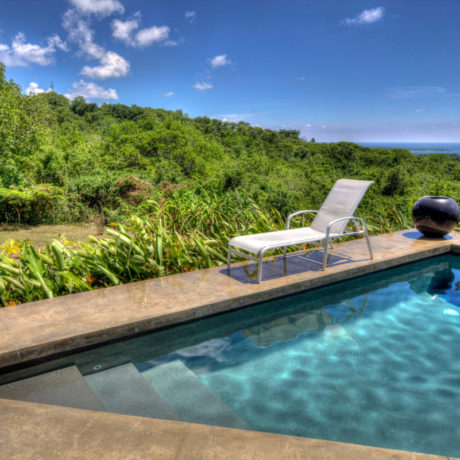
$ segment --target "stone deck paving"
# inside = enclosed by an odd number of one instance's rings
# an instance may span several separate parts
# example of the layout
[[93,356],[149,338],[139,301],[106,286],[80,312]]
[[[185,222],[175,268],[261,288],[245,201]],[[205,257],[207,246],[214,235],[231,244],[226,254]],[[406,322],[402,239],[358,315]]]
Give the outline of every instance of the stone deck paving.
[[225,428],[187,423],[129,416],[15,401],[0,400],[0,458],[7,459],[183,459],[191,460],[196,459],[208,460],[221,459],[312,459],[323,460],[340,459],[344,460],[377,459],[410,460],[447,460],[449,457],[413,453],[351,444]]
[[[375,259],[369,261],[364,239],[340,244],[334,252],[331,266],[323,273],[317,262],[307,261],[299,255],[289,256],[285,262],[281,256],[267,261],[264,267],[264,281],[258,285],[251,271],[254,265],[246,263],[235,264],[230,277],[224,267],[218,267],[21,305],[0,310],[1,333],[0,338],[0,369],[70,350],[236,308],[272,298],[324,285],[421,259],[450,252],[460,253],[460,234],[439,240],[423,238],[414,229],[372,237]],[[327,459],[390,458],[394,459],[447,458],[348,444],[169,421],[150,419],[13,401],[0,400],[0,458],[213,458],[280,458]]]

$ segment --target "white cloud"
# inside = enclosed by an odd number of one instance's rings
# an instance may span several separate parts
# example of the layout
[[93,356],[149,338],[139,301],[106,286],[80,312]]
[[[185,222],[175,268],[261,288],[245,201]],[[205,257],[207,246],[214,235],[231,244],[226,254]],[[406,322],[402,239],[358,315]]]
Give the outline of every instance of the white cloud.
[[149,45],[155,42],[159,42],[164,40],[168,38],[170,30],[168,26],[163,26],[159,27],[153,26],[148,28],[142,29],[136,33],[135,37],[135,41],[139,47],[144,47]]
[[327,129],[327,125],[326,124],[322,124],[321,127],[321,129]]
[[174,92],[170,91],[168,92],[166,92],[162,94],[162,96],[168,98],[173,96],[174,94]]
[[203,91],[207,90],[212,89],[213,85],[207,82],[198,82],[193,85],[193,87],[196,89]]
[[70,0],[71,4],[79,11],[84,14],[94,14],[102,18],[103,17],[110,15],[116,12],[123,14],[124,12],[124,8],[121,3],[117,0]]
[[229,114],[223,114],[218,116],[223,120],[221,121],[235,122],[244,120],[254,116],[256,114],[254,113],[233,113]]
[[66,43],[61,40],[58,35],[54,35],[46,39],[48,45],[42,46],[36,44],[26,43],[25,35],[21,32],[20,32],[13,38],[11,46],[4,44],[0,44],[0,59],[5,65],[10,67],[27,66],[27,64],[32,63],[38,64],[44,66],[49,65],[54,63],[54,55],[56,51],[56,48],[67,51]]
[[[140,22],[140,13],[138,13],[136,18],[131,20],[123,21],[116,19],[112,22],[112,36],[129,46],[141,48],[152,44],[156,42],[164,42],[169,36],[170,28],[167,26],[154,26],[138,30],[135,34],[135,31],[139,28]],[[176,42],[171,42],[166,46],[173,46],[170,44],[174,43],[174,45],[179,44]]]
[[186,11],[185,14],[185,18],[191,23],[193,23],[196,19],[197,16],[196,11]]
[[[449,142],[456,143],[460,142],[460,122],[401,122],[400,120],[395,122],[384,121],[381,123],[327,123],[327,130],[322,130],[319,125],[313,125],[313,129],[309,130],[303,129],[303,125],[299,125],[294,129],[299,129],[305,137],[310,139],[313,137],[320,142],[334,142],[347,141],[360,143],[365,142],[425,142],[429,143],[436,142]],[[419,116],[419,121],[426,118],[423,116]]]
[[69,51],[69,49],[66,42],[62,41],[60,37],[56,34],[47,39],[48,45],[48,46],[56,48],[58,48],[63,51]]
[[125,76],[130,70],[130,65],[128,61],[127,61],[116,53],[109,51],[108,50],[100,60],[101,65],[93,67],[86,66],[85,65],[81,71],[81,74],[89,77],[97,79],[116,78]]
[[[84,17],[75,9],[70,9],[64,13],[62,26],[68,31],[68,40],[78,45],[80,53],[90,58],[99,60],[100,65],[92,66],[85,65],[82,69],[80,73],[91,78],[99,79],[123,77],[129,72],[130,68],[129,62],[115,52],[108,51],[103,47],[94,42],[94,32],[90,26],[90,18]],[[123,31],[119,28],[118,32],[122,37]]]
[[[215,57],[207,59],[211,66],[211,70],[208,68],[206,72],[208,80],[212,78],[212,70],[221,67],[229,65],[232,63],[231,60],[228,59],[226,53],[221,55],[216,55]],[[203,91],[213,88],[212,84],[208,81],[203,81],[195,83],[193,87],[201,91]],[[223,115],[224,119],[227,116]]]
[[25,91],[25,92],[27,95],[38,94],[52,91],[51,87],[46,90],[43,90],[45,89],[39,87],[38,83],[34,82],[30,82],[29,85]]
[[183,42],[183,39],[178,39],[180,40],[167,40],[161,43],[161,46],[165,47],[169,47],[176,46]]
[[353,18],[346,18],[343,22],[347,25],[357,25],[370,24],[383,19],[384,13],[384,7],[378,7],[376,8],[362,11],[361,13],[357,15]]
[[419,108],[414,111],[417,113],[422,113],[426,112],[426,109],[424,108]]
[[138,20],[133,19],[133,20],[122,21],[118,19],[112,20],[112,36],[116,39],[128,44],[130,44],[132,40],[132,34],[139,26]]
[[396,87],[388,89],[387,96],[393,99],[401,99],[422,98],[438,96],[448,95],[446,87],[428,86],[409,86],[407,87]]
[[304,126],[308,129],[312,128],[312,125],[309,123]]
[[44,93],[45,91],[44,89],[40,88],[39,87],[38,83],[34,82],[30,82],[29,85],[25,91],[27,95]]
[[94,32],[90,27],[90,22],[88,18],[83,18],[75,9],[69,9],[64,13],[62,27],[68,31],[68,40],[74,43],[78,44],[80,52],[91,58],[100,59],[103,57],[106,52],[104,48],[93,41]]
[[225,66],[231,64],[231,61],[228,59],[226,54],[221,54],[223,55],[218,55],[211,59],[209,59],[210,63],[212,68],[216,68]]
[[111,88],[106,89],[100,86],[93,82],[87,82],[83,80],[79,80],[78,82],[74,82],[71,89],[65,95],[68,99],[73,99],[78,96],[81,96],[87,99],[118,100],[118,95],[115,89]]

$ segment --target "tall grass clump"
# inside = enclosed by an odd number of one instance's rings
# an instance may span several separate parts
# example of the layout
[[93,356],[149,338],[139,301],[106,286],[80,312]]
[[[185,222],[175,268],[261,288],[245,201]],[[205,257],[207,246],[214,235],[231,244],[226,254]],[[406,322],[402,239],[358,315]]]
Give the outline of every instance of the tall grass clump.
[[121,223],[114,224],[106,230],[107,236],[102,238],[91,237],[90,242],[75,244],[64,239],[54,241],[40,251],[28,242],[4,245],[0,258],[0,303],[5,306],[130,282],[219,265],[226,262],[227,245],[229,238],[238,234],[256,233],[282,228],[282,219],[278,212],[262,210],[253,200],[235,193],[219,193],[202,190],[198,193],[166,187],[160,190],[156,198],[143,201],[136,208],[136,213]]

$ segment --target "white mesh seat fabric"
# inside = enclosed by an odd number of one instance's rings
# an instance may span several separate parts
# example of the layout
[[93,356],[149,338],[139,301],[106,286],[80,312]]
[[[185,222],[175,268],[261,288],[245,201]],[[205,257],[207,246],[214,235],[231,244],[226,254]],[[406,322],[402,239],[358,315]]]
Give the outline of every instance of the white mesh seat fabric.
[[[301,228],[247,235],[241,236],[233,238],[231,241],[232,246],[236,247],[255,254],[259,253],[259,251],[266,247],[272,247],[270,248],[289,246],[294,246],[310,242],[318,241],[324,239],[324,233],[315,230],[310,227],[303,227]],[[334,234],[335,238],[338,235]]]
[[[311,228],[319,231],[325,233],[328,225],[333,220],[353,215],[357,207],[361,201],[367,190],[374,181],[369,181],[341,179],[336,182],[323,203],[317,215],[311,224]],[[343,233],[349,221],[344,220],[334,225],[331,230],[337,233]]]
[[[231,255],[235,254],[258,262],[258,281],[261,282],[262,272],[262,262],[265,252],[271,249],[285,248],[284,256],[288,246],[296,246],[311,242],[322,241],[324,249],[323,260],[323,271],[326,266],[330,239],[348,235],[362,235],[366,237],[370,258],[373,258],[372,251],[364,219],[358,218],[353,215],[362,198],[373,181],[368,181],[345,179],[341,179],[336,182],[326,198],[319,211],[299,211],[288,216],[286,230],[238,236],[230,240],[228,248],[228,270],[230,274]],[[308,212],[317,212],[316,216],[309,227],[305,227],[294,229],[289,228],[291,217]],[[363,230],[344,233],[350,220],[354,221],[355,226],[361,226]],[[237,248],[256,256],[243,253],[232,248]]]

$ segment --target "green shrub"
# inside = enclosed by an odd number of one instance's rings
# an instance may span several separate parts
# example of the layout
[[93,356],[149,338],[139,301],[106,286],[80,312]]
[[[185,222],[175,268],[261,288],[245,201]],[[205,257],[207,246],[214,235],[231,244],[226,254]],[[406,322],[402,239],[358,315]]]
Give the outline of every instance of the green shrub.
[[93,175],[83,176],[73,180],[68,185],[68,192],[76,195],[80,201],[94,211],[100,212],[104,209],[108,209],[115,210],[119,208],[126,208],[126,203],[135,206],[149,198],[155,193],[155,187],[148,181],[134,175],[128,175],[116,173],[110,174],[99,172]]
[[82,206],[71,196],[63,194],[63,190],[58,187],[45,184],[27,187],[22,190],[16,189],[0,188],[0,221],[6,223],[26,224],[57,223],[80,221],[84,218],[84,211]]
[[95,210],[100,212],[104,207],[115,208],[119,205],[120,191],[120,187],[119,180],[121,179],[120,174],[113,174],[105,172],[96,172],[95,174],[78,177],[70,181],[67,187],[69,193],[74,194],[78,197],[79,201],[91,209]]

